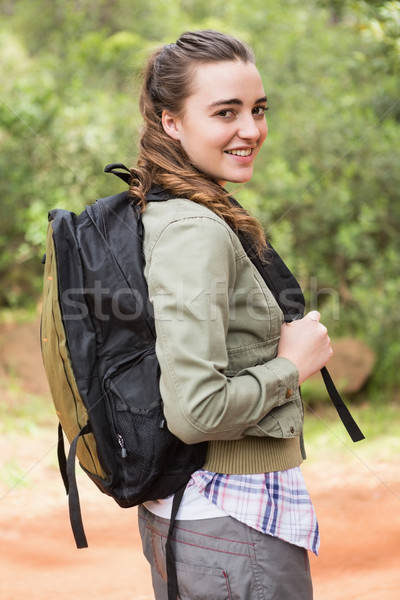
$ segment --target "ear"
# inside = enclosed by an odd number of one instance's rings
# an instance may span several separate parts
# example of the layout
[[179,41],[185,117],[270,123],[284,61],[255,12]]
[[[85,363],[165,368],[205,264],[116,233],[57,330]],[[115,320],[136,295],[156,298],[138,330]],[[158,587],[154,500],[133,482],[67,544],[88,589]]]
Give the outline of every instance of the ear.
[[164,131],[173,139],[180,140],[180,119],[171,113],[164,110],[162,114],[162,123]]

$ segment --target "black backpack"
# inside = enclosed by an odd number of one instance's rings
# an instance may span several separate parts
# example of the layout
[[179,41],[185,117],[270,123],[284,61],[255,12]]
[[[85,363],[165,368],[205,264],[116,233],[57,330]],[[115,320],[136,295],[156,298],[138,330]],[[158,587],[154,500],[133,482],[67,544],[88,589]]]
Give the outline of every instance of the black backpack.
[[[45,369],[59,421],[58,454],[60,469],[69,498],[70,520],[77,547],[88,547],[83,526],[75,474],[75,456],[80,465],[101,491],[110,496],[122,507],[132,507],[147,501],[174,495],[166,550],[169,600],[177,597],[177,581],[170,536],[183,493],[192,473],[204,464],[208,443],[186,445],[169,431],[164,418],[159,388],[160,371],[155,352],[155,334],[154,317],[143,272],[144,264],[142,251],[143,227],[138,207],[131,203],[128,191],[96,201],[79,215],[60,209],[50,210],[46,249],[41,334],[41,345]],[[297,281],[272,247],[268,249],[270,261],[266,265],[257,258],[245,237],[239,235],[244,248],[273,293],[288,322],[303,316],[304,300]],[[321,372],[332,400],[353,441],[359,441],[364,437],[339,395],[325,366]],[[104,170],[118,176],[128,184],[131,179],[131,172],[120,164],[110,164]],[[165,189],[153,187],[148,196],[147,201],[165,201],[172,197]],[[70,443],[68,461],[65,456],[63,431]]]
[[[172,434],[166,426],[159,389],[159,367],[155,352],[155,334],[154,319],[143,271],[142,239],[143,229],[139,210],[132,204],[127,191],[98,201],[77,216],[68,210],[57,209],[50,211],[46,249],[41,334],[42,355],[51,393],[59,420],[58,456],[60,468],[69,499],[71,525],[78,548],[88,547],[82,521],[75,472],[75,455],[79,460],[80,465],[101,491],[110,496],[122,507],[133,507],[146,501],[164,498],[184,488],[193,472],[204,464],[207,444],[186,445]],[[116,174],[128,182],[131,176],[129,171],[121,172],[122,165],[110,165],[105,170]],[[65,457],[63,431],[70,444],[68,462]]]

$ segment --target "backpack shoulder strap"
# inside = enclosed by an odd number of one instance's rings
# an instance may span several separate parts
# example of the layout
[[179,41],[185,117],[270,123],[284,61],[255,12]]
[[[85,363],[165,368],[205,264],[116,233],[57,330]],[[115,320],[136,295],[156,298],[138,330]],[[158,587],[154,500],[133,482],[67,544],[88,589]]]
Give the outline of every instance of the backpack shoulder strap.
[[178,490],[174,495],[171,512],[171,514],[166,543],[165,549],[166,555],[166,560],[167,580],[168,600],[175,600],[178,596],[178,587],[176,567],[172,546],[172,533],[179,507],[181,503],[186,487],[186,484]]
[[85,533],[83,525],[78,488],[77,486],[75,464],[77,445],[80,438],[81,437],[91,432],[90,423],[87,423],[81,430],[71,443],[68,457],[66,469],[69,486],[68,493],[69,513],[71,526],[76,544],[77,548],[79,549],[88,547],[87,539]]
[[122,179],[125,183],[130,184],[133,177],[133,173],[124,164],[120,163],[111,163],[104,168],[104,173],[111,173]]
[[[258,258],[252,259],[269,288],[272,292],[284,315],[286,323],[303,317],[304,299],[300,288],[296,280],[278,254],[271,246],[272,253],[272,261],[265,265],[260,266],[261,262]],[[326,388],[330,398],[353,442],[361,441],[365,437],[358,426],[340,395],[325,365],[321,370],[321,374]]]
[[[283,313],[286,322],[294,321],[303,317],[305,304],[304,297],[298,282],[274,248],[268,243],[266,261],[262,262],[255,253],[251,243],[245,235],[239,233],[239,237],[244,249],[271,291]],[[341,397],[326,367],[322,367],[321,372],[328,394],[353,442],[361,441],[365,437],[361,431]],[[230,197],[232,204],[241,207],[235,198]]]

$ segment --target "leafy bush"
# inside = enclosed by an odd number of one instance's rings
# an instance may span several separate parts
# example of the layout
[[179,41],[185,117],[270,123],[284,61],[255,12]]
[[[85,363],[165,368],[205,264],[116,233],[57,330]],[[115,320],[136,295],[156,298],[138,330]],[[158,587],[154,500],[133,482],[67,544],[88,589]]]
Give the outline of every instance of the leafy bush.
[[101,0],[94,5],[89,0],[20,2],[3,3],[0,9],[0,50],[1,54],[0,153],[0,306],[20,306],[38,298],[47,211],[59,205],[79,212],[86,203],[123,188],[101,173],[105,164],[120,160],[130,164],[134,161],[139,120],[137,105],[137,88],[139,69],[149,49],[176,38],[184,29],[210,27],[222,29],[249,41],[255,49],[271,110],[267,115],[270,132],[252,182],[239,192],[239,199],[259,215],[271,240],[303,283],[309,308],[319,308],[333,336],[354,335],[369,343],[379,358],[370,386],[371,396],[385,389],[389,396],[400,387],[400,345],[398,341],[400,284],[398,275],[400,214],[399,192],[400,104],[398,97],[400,2],[338,0],[272,1],[210,0],[151,1]]

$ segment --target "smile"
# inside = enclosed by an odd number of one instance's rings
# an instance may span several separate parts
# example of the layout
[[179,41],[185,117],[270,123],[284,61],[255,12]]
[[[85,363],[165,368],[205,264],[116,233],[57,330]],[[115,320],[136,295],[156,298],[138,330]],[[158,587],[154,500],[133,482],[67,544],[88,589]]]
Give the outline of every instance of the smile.
[[226,153],[238,156],[246,157],[250,155],[252,152],[252,148],[247,148],[249,149],[245,149],[239,150],[241,149],[235,150],[227,150]]

